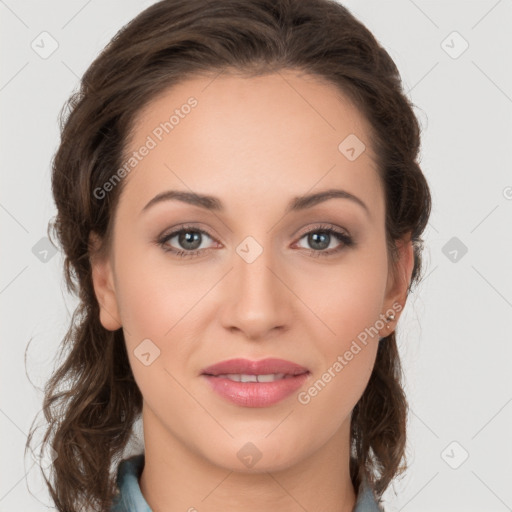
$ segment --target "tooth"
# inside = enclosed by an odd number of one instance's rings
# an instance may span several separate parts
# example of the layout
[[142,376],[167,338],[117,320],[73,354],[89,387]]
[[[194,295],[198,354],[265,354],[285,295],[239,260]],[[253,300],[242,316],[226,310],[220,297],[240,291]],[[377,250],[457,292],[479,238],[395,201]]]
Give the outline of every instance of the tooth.
[[245,383],[250,382],[260,382],[262,383],[271,382],[282,379],[291,377],[292,376],[282,373],[278,373],[274,374],[255,375],[241,374],[220,374],[216,376],[219,378],[226,378],[236,382],[241,382]]
[[279,374],[274,374],[258,375],[258,382],[272,382],[276,380],[279,380],[283,378],[285,374],[283,373],[277,373]]
[[224,377],[237,382],[241,382],[241,375],[239,374],[226,374]]
[[240,377],[240,382],[257,382],[258,380],[256,375],[251,375],[241,374]]
[[258,382],[273,382],[275,379],[273,374],[269,374],[267,375],[258,375],[257,378]]
[[275,379],[275,375],[271,374],[267,374],[269,375],[258,375],[257,378],[258,382],[273,382]]

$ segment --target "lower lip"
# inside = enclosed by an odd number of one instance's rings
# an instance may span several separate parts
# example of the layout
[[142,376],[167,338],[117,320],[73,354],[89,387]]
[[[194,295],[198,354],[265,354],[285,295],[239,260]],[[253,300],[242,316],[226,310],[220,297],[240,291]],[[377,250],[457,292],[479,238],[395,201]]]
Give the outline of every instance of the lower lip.
[[221,396],[237,405],[247,407],[265,407],[270,406],[279,402],[296,391],[302,386],[309,376],[309,372],[296,376],[265,383],[251,382],[246,383],[238,382],[225,378],[203,375],[213,389]]

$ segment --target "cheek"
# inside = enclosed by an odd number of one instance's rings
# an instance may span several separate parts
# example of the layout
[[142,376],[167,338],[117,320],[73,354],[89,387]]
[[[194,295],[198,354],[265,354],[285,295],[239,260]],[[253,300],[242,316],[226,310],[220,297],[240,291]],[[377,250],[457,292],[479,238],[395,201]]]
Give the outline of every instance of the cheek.
[[336,355],[324,369],[311,380],[311,384],[297,395],[300,410],[298,412],[311,427],[318,427],[318,418],[321,418],[322,436],[328,438],[336,433],[342,424],[349,420],[352,411],[366,389],[374,364],[377,347],[377,344],[369,344],[365,346],[361,345],[357,354],[353,355],[350,361],[346,360],[342,354]]
[[[191,271],[185,267],[178,264],[169,256],[155,248],[142,248],[138,251],[133,250],[128,257],[119,256],[116,265],[116,270],[118,285],[116,285],[117,300],[123,324],[131,335],[147,337],[153,336],[163,339],[168,335],[172,335],[174,326],[183,320],[187,321],[189,314],[211,286],[211,279],[205,279],[204,272]],[[136,248],[135,240],[130,246]]]
[[172,405],[172,409],[185,410],[191,406],[190,397],[179,383],[183,381],[181,373],[195,346],[189,320],[193,317],[194,306],[200,296],[193,292],[193,284],[187,287],[177,279],[163,279],[158,268],[151,267],[144,270],[125,275],[124,285],[121,291],[122,301],[121,315],[128,354],[135,380],[145,400],[153,411],[163,412],[166,407]]
[[[315,275],[315,282],[311,282],[311,273],[306,277],[301,277],[301,293],[305,303],[310,305],[316,316],[306,315],[312,319],[304,324],[311,340],[315,340],[317,350],[321,357],[321,362],[316,369],[316,377],[320,380],[305,401],[317,402],[311,409],[326,407],[333,403],[337,404],[339,414],[345,413],[353,407],[365,389],[373,368],[379,341],[379,330],[382,326],[380,321],[387,278],[387,260],[382,248],[375,248],[374,253],[356,254],[334,270],[333,267]],[[313,398],[317,392],[318,398]]]
[[367,328],[374,326],[382,311],[387,278],[387,258],[377,251],[374,255],[355,253],[337,266],[303,273],[297,279],[300,284],[297,288],[297,293],[303,300],[313,310],[324,325],[323,330],[330,346],[334,345],[341,346],[349,340],[357,336]]
[[315,288],[306,301],[316,305],[315,312],[322,321],[320,325],[317,319],[307,322],[306,328],[309,334],[309,339],[315,340],[316,350],[320,357],[310,384],[298,398],[298,402],[304,407],[310,417],[322,417],[325,422],[325,432],[334,433],[347,417],[362,395],[367,385],[374,366],[379,340],[377,321],[381,312],[383,292],[386,280],[378,270],[378,265],[367,269],[364,265],[359,268],[352,266],[350,272],[340,272],[336,278],[331,277],[325,281],[324,293],[319,293],[319,288]]

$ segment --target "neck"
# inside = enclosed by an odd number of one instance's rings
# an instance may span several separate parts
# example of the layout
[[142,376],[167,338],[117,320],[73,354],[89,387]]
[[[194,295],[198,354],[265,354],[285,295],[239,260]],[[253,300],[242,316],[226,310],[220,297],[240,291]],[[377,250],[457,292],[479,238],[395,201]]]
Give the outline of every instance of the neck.
[[297,461],[275,467],[270,463],[264,464],[264,457],[249,471],[241,472],[239,466],[234,467],[215,464],[196,451],[193,446],[186,446],[163,425],[144,403],[143,414],[145,449],[145,465],[139,481],[142,494],[153,512],[170,512],[196,509],[211,512],[224,512],[227,508],[255,512],[265,509],[278,509],[282,512],[352,512],[357,497],[349,475],[350,417],[326,443]]

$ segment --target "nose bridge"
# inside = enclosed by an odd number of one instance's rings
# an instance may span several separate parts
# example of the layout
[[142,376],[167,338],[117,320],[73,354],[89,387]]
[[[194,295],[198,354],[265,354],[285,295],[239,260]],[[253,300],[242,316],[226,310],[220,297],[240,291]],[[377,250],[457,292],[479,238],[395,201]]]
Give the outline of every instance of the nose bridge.
[[277,293],[277,286],[275,274],[271,270],[275,265],[275,256],[272,250],[272,244],[268,235],[261,243],[252,236],[247,236],[235,249],[236,254],[234,266],[235,276],[235,286],[240,289],[240,300],[248,299],[257,301],[264,300],[268,300]]
[[224,312],[224,323],[231,328],[236,327],[250,336],[263,336],[265,332],[283,323],[283,313],[286,301],[284,295],[286,291],[284,286],[276,276],[275,263],[276,259],[272,249],[271,235],[265,236],[262,244],[253,236],[246,237],[235,249],[233,269],[231,276],[226,308]]

